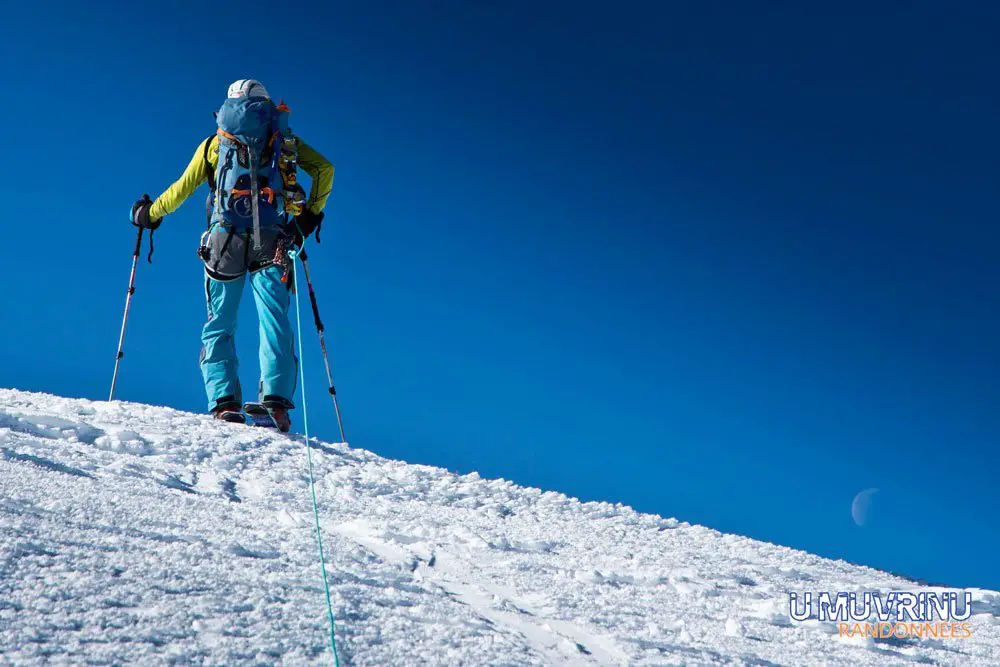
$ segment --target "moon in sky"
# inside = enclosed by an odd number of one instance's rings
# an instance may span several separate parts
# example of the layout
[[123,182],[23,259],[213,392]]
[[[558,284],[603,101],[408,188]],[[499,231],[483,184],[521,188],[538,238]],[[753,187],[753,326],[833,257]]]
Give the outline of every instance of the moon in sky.
[[854,521],[859,527],[865,525],[874,494],[878,492],[878,488],[870,488],[860,492],[854,497],[851,507],[851,514]]

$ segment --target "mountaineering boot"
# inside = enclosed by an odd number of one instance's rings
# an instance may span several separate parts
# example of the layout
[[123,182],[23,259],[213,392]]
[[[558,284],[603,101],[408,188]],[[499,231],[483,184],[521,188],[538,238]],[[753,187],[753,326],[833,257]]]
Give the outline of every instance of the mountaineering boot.
[[[276,427],[280,432],[287,433],[291,427],[291,421],[289,412],[294,406],[291,402],[279,395],[270,394],[263,397],[263,405],[268,412]],[[260,393],[264,393],[262,384]]]
[[248,417],[250,426],[273,428],[285,433],[289,432],[291,423],[288,409],[282,405],[277,405],[272,402],[264,403],[250,402],[243,405],[243,411]]
[[239,403],[224,403],[216,407],[212,412],[215,419],[228,422],[235,423],[245,424],[246,420]]
[[279,431],[285,433],[289,432],[291,425],[290,415],[288,410],[282,407],[270,408],[270,414],[276,426]]

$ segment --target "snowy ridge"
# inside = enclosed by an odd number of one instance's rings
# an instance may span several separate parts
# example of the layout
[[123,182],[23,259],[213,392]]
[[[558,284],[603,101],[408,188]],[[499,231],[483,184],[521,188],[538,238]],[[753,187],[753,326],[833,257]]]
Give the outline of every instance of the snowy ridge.
[[[786,595],[789,590],[915,590],[916,585],[888,574],[603,503],[582,503],[559,494],[385,459],[363,450],[316,442],[314,460],[342,665],[881,665],[887,664],[1000,665],[1000,593],[976,589],[972,638],[881,641],[841,638],[831,624],[789,621]],[[301,439],[213,421],[207,417],[139,404],[94,402],[0,389],[0,664],[284,665],[331,664]]]

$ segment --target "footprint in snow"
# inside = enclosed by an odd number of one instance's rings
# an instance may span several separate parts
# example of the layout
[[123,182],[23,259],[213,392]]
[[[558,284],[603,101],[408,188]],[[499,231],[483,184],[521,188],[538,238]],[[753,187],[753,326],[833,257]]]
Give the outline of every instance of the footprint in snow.
[[92,445],[105,434],[101,430],[86,424],[48,415],[40,415],[0,412],[0,428],[6,428],[14,432],[47,439],[69,439]]
[[28,463],[52,471],[79,477],[84,477],[93,479],[94,475],[79,469],[44,458],[32,455],[19,453],[8,448],[0,448],[0,455],[4,460]]
[[234,556],[261,559],[275,559],[280,558],[280,551],[271,547],[263,546],[252,549],[247,548],[239,544],[235,543],[228,547],[228,552]]

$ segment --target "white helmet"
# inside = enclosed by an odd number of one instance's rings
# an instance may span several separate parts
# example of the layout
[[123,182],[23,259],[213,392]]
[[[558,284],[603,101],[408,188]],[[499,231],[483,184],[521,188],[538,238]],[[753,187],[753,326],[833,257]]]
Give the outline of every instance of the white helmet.
[[228,98],[261,98],[270,99],[268,92],[261,82],[253,79],[241,79],[232,83],[228,90]]

